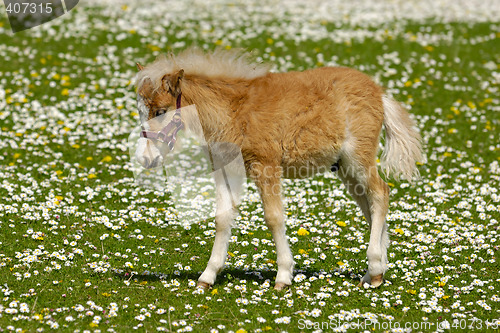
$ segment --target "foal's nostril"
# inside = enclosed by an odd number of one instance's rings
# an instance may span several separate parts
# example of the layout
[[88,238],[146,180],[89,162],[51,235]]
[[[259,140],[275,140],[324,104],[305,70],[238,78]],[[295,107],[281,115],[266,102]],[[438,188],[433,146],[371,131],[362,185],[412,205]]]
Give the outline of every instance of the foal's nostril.
[[146,156],[141,156],[137,158],[138,161],[142,167],[146,169],[150,169],[158,167],[163,163],[163,158],[160,156],[162,155],[158,155],[153,158],[150,158]]
[[158,167],[163,163],[163,159],[162,159],[161,155],[157,155],[152,161],[150,167],[150,168],[154,168]]

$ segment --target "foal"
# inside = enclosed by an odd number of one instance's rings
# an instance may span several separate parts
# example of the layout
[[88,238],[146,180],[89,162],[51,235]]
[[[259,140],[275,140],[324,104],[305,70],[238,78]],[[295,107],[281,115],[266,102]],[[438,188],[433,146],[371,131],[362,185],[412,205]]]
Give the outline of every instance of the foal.
[[[387,268],[387,249],[389,241],[385,219],[388,210],[389,188],[379,175],[376,163],[380,135],[383,124],[386,132],[385,147],[381,160],[384,171],[409,179],[418,174],[415,163],[421,159],[420,137],[406,111],[367,76],[353,69],[328,67],[288,73],[269,73],[268,67],[250,62],[245,54],[233,51],[217,51],[210,53],[190,49],[176,56],[164,57],[145,67],[138,64],[137,89],[141,104],[141,117],[143,121],[180,106],[195,104],[207,143],[229,142],[240,147],[248,176],[254,181],[261,195],[266,223],[276,244],[278,270],[274,289],[280,290],[292,283],[294,261],[286,236],[281,187],[281,178],[307,177],[324,170],[338,171],[339,177],[361,209],[370,226],[370,238],[367,252],[368,270],[360,282],[378,286],[383,283],[383,276]],[[236,208],[220,198],[226,197],[222,184],[216,184],[217,197],[216,232],[213,248],[207,267],[199,278],[198,285],[207,288],[214,284],[217,275],[224,266]],[[150,149],[162,144],[154,140],[143,140],[138,159],[145,168],[161,166],[162,157],[159,149]]]

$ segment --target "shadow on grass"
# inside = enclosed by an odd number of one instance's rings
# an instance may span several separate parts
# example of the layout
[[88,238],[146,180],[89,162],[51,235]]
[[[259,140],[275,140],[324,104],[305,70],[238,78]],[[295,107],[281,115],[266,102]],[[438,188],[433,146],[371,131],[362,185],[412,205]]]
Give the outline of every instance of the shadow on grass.
[[[241,269],[229,268],[222,271],[217,277],[215,285],[224,285],[231,282],[244,280],[260,282],[261,283],[268,280],[273,284],[276,276],[276,270],[256,270],[248,271]],[[178,279],[182,281],[192,280],[197,281],[202,272],[180,272],[176,274],[172,273],[152,272],[137,274],[131,274],[130,272],[112,273],[118,278],[125,280],[155,282],[166,281],[174,279]],[[365,270],[346,270],[336,269],[331,271],[317,270],[311,268],[303,269],[297,266],[294,271],[294,277],[302,273],[306,279],[313,277],[317,278],[321,275],[331,275],[328,279],[342,281],[346,280],[356,285],[358,284],[361,278],[365,274]]]

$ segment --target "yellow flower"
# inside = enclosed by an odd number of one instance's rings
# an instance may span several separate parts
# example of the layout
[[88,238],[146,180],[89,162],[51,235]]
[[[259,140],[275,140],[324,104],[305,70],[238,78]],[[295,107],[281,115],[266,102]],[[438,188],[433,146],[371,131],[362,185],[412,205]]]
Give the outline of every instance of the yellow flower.
[[89,179],[93,179],[97,177],[95,174],[90,174],[87,176]]
[[402,229],[398,228],[394,230],[395,232],[400,234],[404,234],[404,231]]
[[212,295],[214,295],[218,294],[218,289],[213,289],[211,292]]
[[346,265],[345,264],[345,263],[341,261],[340,261],[336,263],[340,266]]
[[64,96],[68,96],[69,94],[69,90],[66,88],[62,90],[61,94]]
[[154,45],[150,45],[149,47],[153,52],[158,51],[159,51],[162,49],[158,46]]
[[346,225],[346,223],[342,221],[337,221],[336,224],[342,227],[345,227]]
[[236,333],[246,333],[248,332],[244,329],[241,328],[237,330]]
[[110,162],[112,159],[112,157],[108,155],[104,157],[101,161],[102,162]]
[[468,103],[467,101],[467,105],[470,106],[468,107],[474,110],[475,108],[476,110],[476,106],[473,102],[469,101]]
[[307,229],[301,228],[300,228],[297,233],[300,236],[305,236],[310,234],[309,231],[305,230]]

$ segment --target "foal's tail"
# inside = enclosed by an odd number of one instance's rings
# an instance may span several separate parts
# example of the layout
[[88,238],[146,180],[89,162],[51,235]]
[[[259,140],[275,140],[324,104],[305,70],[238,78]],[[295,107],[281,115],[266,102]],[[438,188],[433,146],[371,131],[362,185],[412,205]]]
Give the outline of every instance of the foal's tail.
[[384,116],[384,123],[386,135],[385,144],[385,148],[382,155],[381,162],[383,171],[387,175],[392,173],[397,178],[402,176],[411,182],[413,176],[418,176],[419,172],[416,166],[416,162],[422,161],[422,150],[420,141],[421,139],[413,121],[399,103],[384,94],[383,98]]

